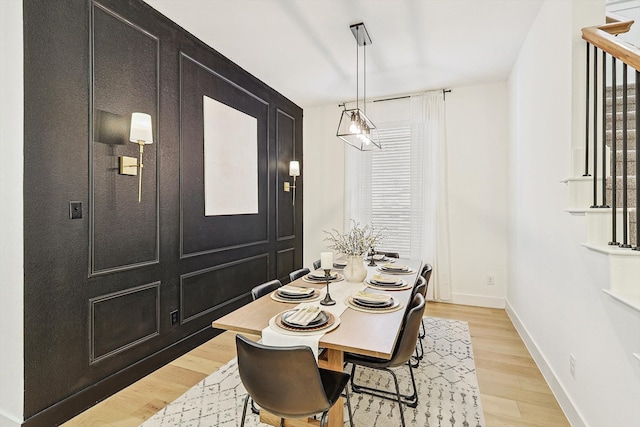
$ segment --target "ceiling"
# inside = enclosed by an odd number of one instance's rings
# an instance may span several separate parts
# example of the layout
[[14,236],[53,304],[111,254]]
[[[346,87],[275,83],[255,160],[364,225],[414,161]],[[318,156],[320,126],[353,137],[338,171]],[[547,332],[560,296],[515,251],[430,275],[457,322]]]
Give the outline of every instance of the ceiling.
[[[356,100],[356,41],[349,28],[352,23],[364,22],[373,42],[366,50],[367,78],[367,99],[378,98],[430,90],[501,81],[506,79],[521,46],[544,0],[144,0],[150,5],[200,39],[303,108],[352,100]],[[363,48],[360,48],[360,100],[363,92]]]

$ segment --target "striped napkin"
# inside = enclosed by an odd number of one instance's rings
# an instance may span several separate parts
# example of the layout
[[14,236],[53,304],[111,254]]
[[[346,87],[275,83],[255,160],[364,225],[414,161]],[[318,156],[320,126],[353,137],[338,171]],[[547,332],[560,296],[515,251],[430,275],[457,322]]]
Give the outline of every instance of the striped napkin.
[[367,293],[359,291],[353,295],[354,298],[361,301],[376,303],[383,303],[391,301],[391,296],[387,294]]
[[321,311],[319,307],[315,306],[303,306],[293,315],[286,318],[287,322],[302,326],[307,326],[311,322],[319,315]]

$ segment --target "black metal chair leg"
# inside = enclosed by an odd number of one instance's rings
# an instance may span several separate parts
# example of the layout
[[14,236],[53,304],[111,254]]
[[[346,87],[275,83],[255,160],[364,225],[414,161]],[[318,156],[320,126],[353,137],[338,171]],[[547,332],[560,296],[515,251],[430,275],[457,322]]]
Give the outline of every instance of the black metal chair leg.
[[260,410],[255,406],[255,403],[252,398],[251,401],[251,410],[255,415],[259,415],[260,414]]
[[[362,385],[359,385],[354,382],[355,367],[358,366],[354,364],[352,368],[351,381],[352,390],[356,393],[363,393],[390,400],[396,400],[396,394],[400,395],[404,403],[411,407],[416,407],[418,400],[417,391],[414,377],[410,362],[406,362],[409,366],[413,389],[413,393],[410,395],[406,395],[399,392],[392,392],[378,389]],[[395,374],[391,369],[385,368],[371,368],[376,370],[389,372],[395,379]]]
[[245,420],[248,403],[250,396],[247,394],[244,401],[243,411],[241,421],[241,427],[243,427],[245,424]]
[[397,398],[399,412],[401,417],[402,427],[406,427],[404,416],[404,412],[402,406],[403,401],[402,403],[401,395],[399,391],[399,386],[397,378],[395,374],[391,371],[390,371],[393,377],[395,385]]
[[348,391],[349,390],[345,388],[346,394],[347,407],[348,411],[350,427],[354,427],[353,420],[353,415],[350,400],[350,395]]

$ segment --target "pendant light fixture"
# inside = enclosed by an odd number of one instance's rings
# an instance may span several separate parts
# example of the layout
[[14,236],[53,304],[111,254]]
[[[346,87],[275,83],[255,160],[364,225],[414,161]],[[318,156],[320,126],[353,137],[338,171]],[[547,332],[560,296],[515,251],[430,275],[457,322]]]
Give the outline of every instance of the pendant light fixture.
[[[364,23],[352,24],[350,28],[356,40],[356,69],[357,73],[356,80],[356,109],[347,109],[346,104],[342,104],[343,109],[336,135],[350,145],[362,151],[372,151],[381,149],[381,145],[378,139],[377,130],[374,124],[366,115],[366,46],[372,43]],[[363,74],[364,78],[364,94],[362,102],[363,106],[363,110],[360,109],[359,92],[359,47],[363,45],[364,70]]]

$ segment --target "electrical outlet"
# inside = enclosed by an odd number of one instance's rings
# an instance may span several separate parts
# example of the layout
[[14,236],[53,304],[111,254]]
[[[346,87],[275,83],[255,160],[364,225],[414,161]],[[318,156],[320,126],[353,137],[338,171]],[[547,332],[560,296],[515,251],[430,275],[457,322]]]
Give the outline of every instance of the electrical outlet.
[[171,326],[173,326],[177,324],[179,320],[178,315],[178,310],[175,310],[171,312],[170,313]]
[[487,285],[489,285],[491,286],[495,284],[494,277],[495,276],[490,275],[488,276],[487,277]]
[[569,357],[569,363],[570,361],[569,369],[571,376],[575,378],[576,377],[575,372],[576,363],[576,359],[574,355],[570,354]]

